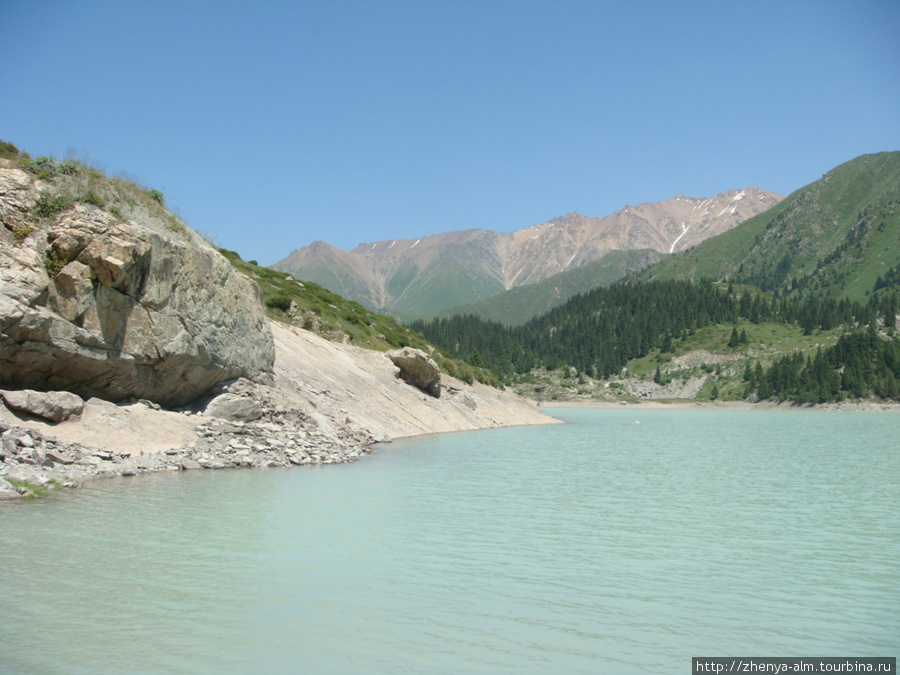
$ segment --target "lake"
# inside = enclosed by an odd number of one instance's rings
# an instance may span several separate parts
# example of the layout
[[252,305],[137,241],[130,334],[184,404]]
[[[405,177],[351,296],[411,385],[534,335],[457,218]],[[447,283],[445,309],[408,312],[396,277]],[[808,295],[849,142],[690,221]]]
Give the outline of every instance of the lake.
[[892,413],[793,411],[658,410],[623,408],[610,409],[555,408],[547,411],[569,424],[431,436],[395,442],[354,464],[286,469],[209,471],[102,480],[34,502],[0,505],[0,673],[199,673],[687,673],[693,656],[896,656],[900,648],[900,456],[900,418]]

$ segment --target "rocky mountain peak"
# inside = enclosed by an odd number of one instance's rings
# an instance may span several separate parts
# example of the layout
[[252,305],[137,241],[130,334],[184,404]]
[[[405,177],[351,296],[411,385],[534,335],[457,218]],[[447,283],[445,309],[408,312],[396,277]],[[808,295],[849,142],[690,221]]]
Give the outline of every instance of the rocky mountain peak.
[[667,254],[685,250],[706,239],[726,231],[778,203],[783,197],[753,187],[701,199],[679,195],[662,202],[627,205],[607,217],[595,218],[573,212],[507,234],[476,229],[448,232],[415,239],[388,240],[361,245],[348,252],[323,247],[319,242],[298,250],[272,267],[314,282],[371,308],[413,316],[479,300],[516,287],[537,283],[561,272],[577,269],[614,251],[649,250]]

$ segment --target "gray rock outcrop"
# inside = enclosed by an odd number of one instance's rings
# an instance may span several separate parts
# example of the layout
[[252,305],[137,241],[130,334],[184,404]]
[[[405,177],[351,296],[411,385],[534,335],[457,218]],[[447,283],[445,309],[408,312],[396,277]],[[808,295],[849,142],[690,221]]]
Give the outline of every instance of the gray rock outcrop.
[[9,409],[21,412],[57,423],[63,422],[73,416],[81,415],[85,403],[78,395],[68,392],[41,392],[30,390],[21,391],[0,391],[0,396]]
[[440,398],[441,390],[441,372],[435,361],[421,350],[409,347],[405,347],[399,350],[394,350],[387,353],[388,358],[400,369],[399,376],[406,382],[418,388],[436,398]]
[[146,399],[168,406],[191,402],[219,381],[242,377],[264,381],[271,377],[275,349],[258,285],[234,269],[218,251],[161,208],[134,207],[125,220],[119,209],[109,210],[87,203],[74,203],[52,217],[35,218],[40,203],[46,203],[58,188],[18,169],[0,167],[0,279],[0,386],[17,389],[64,390],[114,401],[132,397]]

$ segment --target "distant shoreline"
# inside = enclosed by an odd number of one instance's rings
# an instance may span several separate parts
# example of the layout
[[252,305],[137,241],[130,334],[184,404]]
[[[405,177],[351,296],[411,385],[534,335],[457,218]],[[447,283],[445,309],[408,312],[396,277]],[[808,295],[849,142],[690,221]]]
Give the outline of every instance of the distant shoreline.
[[752,410],[816,411],[861,412],[891,412],[900,413],[900,402],[867,400],[863,401],[846,401],[838,403],[814,404],[796,404],[788,402],[780,403],[766,401],[757,403],[742,401],[719,401],[711,402],[688,399],[674,400],[647,400],[631,402],[591,401],[572,401],[568,402],[556,401],[542,403],[541,408],[584,408],[691,409]]

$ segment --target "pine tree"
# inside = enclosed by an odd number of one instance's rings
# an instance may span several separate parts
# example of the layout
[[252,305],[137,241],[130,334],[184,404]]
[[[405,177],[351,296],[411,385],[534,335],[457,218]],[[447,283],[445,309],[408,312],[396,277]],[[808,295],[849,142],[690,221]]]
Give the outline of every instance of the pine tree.
[[727,344],[728,348],[733,348],[737,347],[740,343],[740,337],[737,330],[736,326],[732,328],[732,332]]

